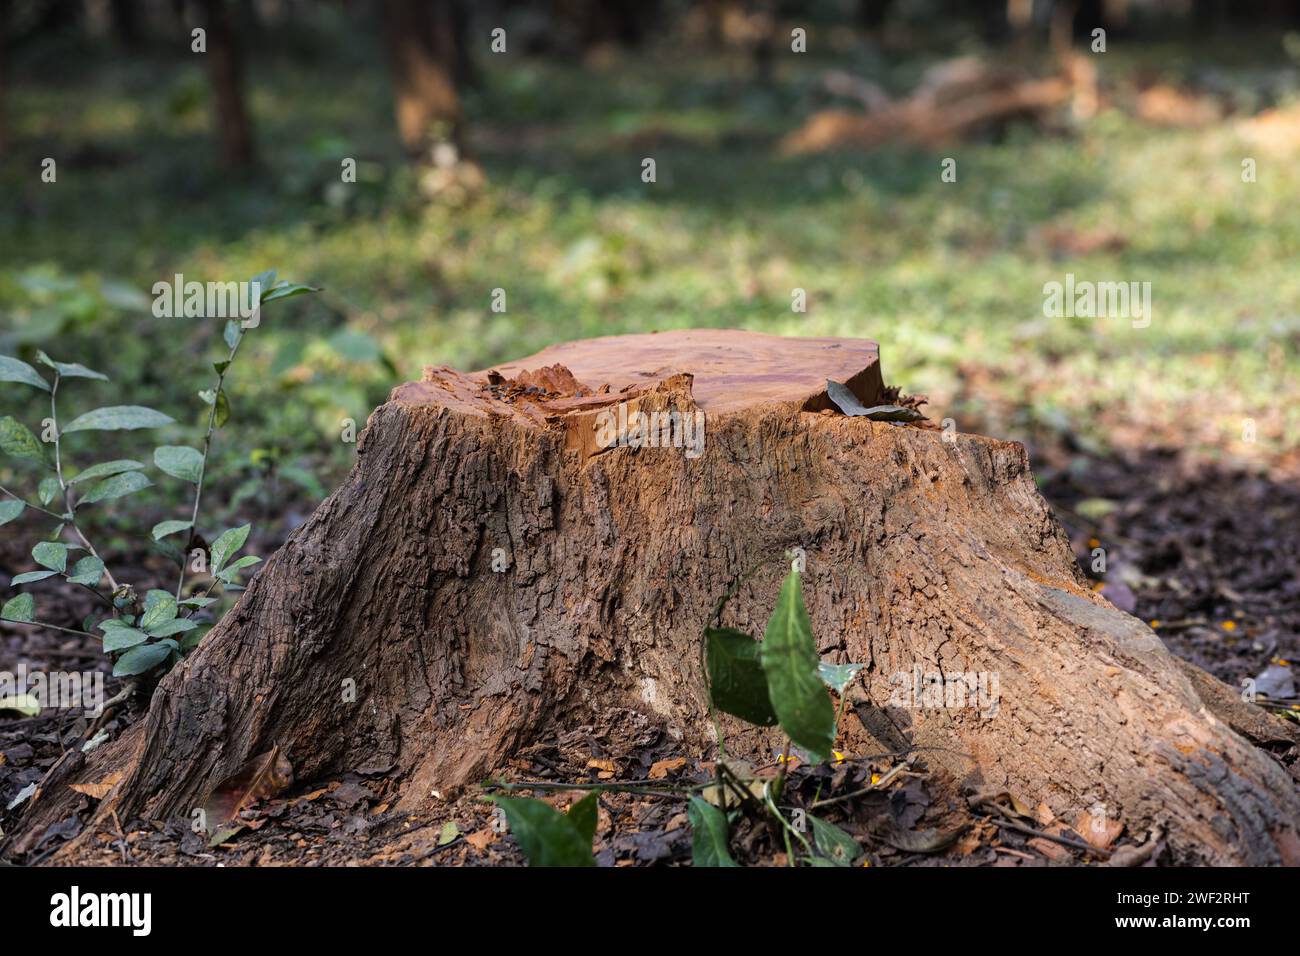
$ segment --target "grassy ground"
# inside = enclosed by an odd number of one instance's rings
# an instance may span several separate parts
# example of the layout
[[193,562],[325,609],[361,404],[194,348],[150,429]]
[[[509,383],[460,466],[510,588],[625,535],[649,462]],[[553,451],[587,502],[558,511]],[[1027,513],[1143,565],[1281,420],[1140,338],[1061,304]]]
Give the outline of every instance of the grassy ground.
[[[232,386],[236,414],[218,479],[234,483],[265,475],[268,460],[308,465],[327,489],[348,463],[340,420],[362,420],[396,380],[417,376],[426,362],[478,367],[577,336],[691,326],[737,326],[787,334],[869,336],[881,341],[887,379],[933,397],[932,412],[1015,438],[1042,426],[1102,447],[1123,439],[1127,423],[1152,421],[1163,443],[1268,457],[1300,437],[1300,269],[1300,165],[1243,141],[1233,120],[1193,131],[1149,127],[1114,108],[1073,129],[1013,128],[1001,141],[953,146],[959,182],[940,182],[939,155],[904,149],[797,158],[779,156],[774,141],[827,101],[817,84],[826,67],[856,68],[895,90],[907,90],[929,58],[913,52],[881,56],[848,46],[832,57],[784,57],[769,88],[756,83],[744,60],[677,46],[587,67],[517,57],[485,59],[467,108],[490,186],[468,206],[417,202],[395,145],[386,72],[377,47],[358,32],[328,22],[271,47],[255,44],[249,81],[262,167],[251,182],[222,177],[207,132],[207,91],[193,56],[126,58],[104,49],[29,51],[9,108],[18,148],[1,172],[0,259],[1,351],[38,347],[114,374],[113,399],[155,403],[188,424],[202,413],[195,399],[220,331],[148,314],[146,290],[161,277],[238,279],[274,265],[282,276],[325,286],[325,295],[281,306],[251,340]],[[1251,111],[1288,96],[1295,68],[1276,35],[1236,43],[1144,45],[1099,57],[1103,83],[1122,94],[1137,75],[1210,79],[1238,107]],[[1078,279],[1151,282],[1154,320],[1139,330],[1126,319],[1047,319],[1042,312],[1044,282]],[[1044,235],[1114,234],[1116,243],[1080,256],[1055,250]],[[361,182],[346,189],[336,180],[343,156],[361,160]],[[41,183],[36,172],[44,155],[58,158],[58,183]],[[1241,157],[1257,156],[1258,183],[1241,183]],[[640,160],[655,157],[659,182],[641,183]],[[808,290],[808,312],[791,311],[793,288]],[[506,289],[508,312],[490,311],[492,289]],[[5,411],[24,397],[19,386],[2,386]],[[1244,418],[1256,420],[1257,443],[1240,443]]]

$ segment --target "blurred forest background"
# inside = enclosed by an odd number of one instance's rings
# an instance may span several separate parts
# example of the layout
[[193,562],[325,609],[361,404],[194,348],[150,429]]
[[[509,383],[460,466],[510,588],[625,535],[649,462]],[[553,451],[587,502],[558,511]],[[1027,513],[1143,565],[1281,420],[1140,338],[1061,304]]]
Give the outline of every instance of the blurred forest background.
[[[785,2],[781,0],[476,2],[15,0],[0,7],[0,352],[31,360],[36,349],[107,372],[113,383],[79,383],[76,402],[150,404],[180,422],[139,442],[192,441],[207,408],[195,398],[220,348],[221,322],[154,317],[150,289],[160,279],[239,281],[268,268],[326,291],[269,308],[227,384],[235,414],[216,445],[212,505],[281,539],[346,472],[356,447],[340,440],[345,418],[361,423],[392,387],[433,363],[476,369],[569,338],[692,326],[732,326],[790,335],[867,336],[881,341],[886,380],[930,397],[930,413],[969,429],[1029,441],[1042,482],[1073,481],[1054,499],[1081,510],[1083,539],[1118,504],[1080,477],[1104,462],[1127,462],[1129,481],[1151,478],[1141,457],[1157,453],[1276,475],[1292,470],[1300,424],[1300,162],[1300,3],[1230,3],[1225,0]],[[1070,272],[1085,280],[1151,282],[1154,318],[1146,329],[1125,318],[1044,318],[1043,286]],[[0,385],[0,405],[35,429],[41,416],[22,385]],[[125,529],[127,501],[105,511],[108,531]],[[193,29],[206,30],[206,53],[192,52]],[[57,181],[42,181],[44,158],[57,160]],[[942,180],[943,159],[956,159],[956,182]],[[792,310],[792,290],[806,290],[806,312]],[[655,159],[656,181],[643,182],[643,159]],[[1243,181],[1243,158],[1256,161],[1256,181]],[[505,290],[505,312],[493,312],[493,289]],[[355,183],[340,174],[355,159]]]

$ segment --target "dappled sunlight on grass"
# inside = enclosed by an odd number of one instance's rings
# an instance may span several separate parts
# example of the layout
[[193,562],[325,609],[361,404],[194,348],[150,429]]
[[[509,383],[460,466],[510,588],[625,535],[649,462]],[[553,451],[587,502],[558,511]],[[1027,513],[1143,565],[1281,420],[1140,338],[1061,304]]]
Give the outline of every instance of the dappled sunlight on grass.
[[[419,202],[398,154],[382,61],[352,51],[345,71],[261,59],[252,70],[252,101],[263,167],[251,182],[218,174],[205,129],[206,95],[179,66],[138,64],[87,95],[75,82],[17,89],[12,100],[18,130],[36,142],[22,160],[107,143],[130,151],[84,169],[65,158],[57,187],[44,188],[11,162],[0,175],[0,187],[20,199],[0,230],[0,303],[20,329],[38,326],[32,316],[64,305],[26,289],[18,278],[42,263],[64,276],[121,280],[142,291],[171,274],[241,279],[272,265],[284,276],[325,286],[322,296],[285,305],[248,343],[247,365],[231,387],[257,440],[321,456],[332,475],[346,464],[333,434],[341,417],[363,419],[399,378],[415,377],[426,362],[479,368],[565,339],[630,331],[731,325],[786,334],[871,336],[882,341],[886,378],[932,397],[936,412],[959,398],[967,365],[986,365],[1032,385],[1017,397],[1105,442],[1103,416],[1203,415],[1228,425],[1253,415],[1271,448],[1300,438],[1299,310],[1300,166],[1261,154],[1258,183],[1240,182],[1244,145],[1231,120],[1197,131],[1156,129],[1112,111],[1071,132],[1013,128],[1003,141],[956,146],[940,155],[910,149],[792,158],[777,155],[776,140],[812,109],[820,62],[782,69],[774,88],[756,91],[735,64],[676,57],[670,63],[634,60],[595,74],[531,60],[485,74],[468,107],[489,181],[486,193],[462,207]],[[200,331],[151,317],[147,309],[108,307],[59,328],[60,353],[143,383],[163,405],[185,406],[209,360]],[[1082,279],[1151,282],[1154,316],[1149,328],[1133,328],[1127,319],[1045,318],[1043,286],[1071,272]],[[1113,236],[1093,251],[1061,253],[1044,232]],[[369,163],[370,177],[346,194],[334,189],[344,155]],[[941,183],[938,161],[950,153],[960,159],[957,183]],[[167,377],[147,372],[158,347],[167,350]],[[641,183],[640,161],[655,157],[659,182]],[[794,288],[807,290],[808,312],[790,311]],[[495,288],[507,290],[505,314],[489,309]]]

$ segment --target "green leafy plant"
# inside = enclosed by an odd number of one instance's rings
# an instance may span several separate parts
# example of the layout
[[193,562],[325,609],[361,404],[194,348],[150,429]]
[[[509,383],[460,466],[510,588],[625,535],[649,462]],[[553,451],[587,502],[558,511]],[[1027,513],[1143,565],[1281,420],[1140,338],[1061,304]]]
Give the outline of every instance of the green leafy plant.
[[[233,319],[224,328],[225,357],[214,363],[215,383],[197,394],[209,408],[201,448],[167,444],[154,449],[153,464],[161,472],[193,487],[193,499],[186,518],[161,521],[152,528],[151,537],[177,560],[178,574],[174,590],[149,589],[142,597],[114,574],[89,538],[85,525],[92,506],[126,497],[153,486],[144,463],[127,458],[105,461],[78,470],[68,459],[63,437],[78,432],[107,432],[152,429],[174,424],[172,417],[145,406],[119,405],[96,408],[63,422],[59,406],[60,390],[76,379],[107,382],[109,377],[79,364],[57,361],[37,350],[36,361],[47,373],[15,357],[0,356],[0,381],[23,384],[48,394],[49,409],[40,438],[14,416],[0,416],[0,451],[38,468],[34,501],[0,485],[0,525],[14,521],[29,509],[55,521],[48,535],[30,550],[37,569],[14,576],[11,588],[58,576],[93,593],[107,609],[106,616],[91,614],[78,630],[37,619],[33,595],[23,592],[0,605],[0,619],[100,639],[104,651],[114,657],[114,676],[133,678],[177,661],[196,646],[210,624],[211,612],[200,613],[218,602],[212,591],[242,591],[239,574],[260,560],[255,556],[235,557],[248,540],[250,525],[224,530],[204,552],[197,532],[208,462],[215,436],[231,417],[231,402],[224,383],[248,329]],[[277,280],[274,270],[253,278],[260,287],[260,305],[317,290],[308,286]],[[210,581],[201,592],[185,596],[187,569],[210,573]],[[163,539],[188,531],[186,548],[168,547]]]
[[597,824],[598,810],[598,791],[593,791],[572,806],[567,813],[562,813],[540,799],[496,796],[492,798],[506,815],[510,828],[531,866],[546,867],[590,867],[596,865],[591,849]]
[[[848,685],[862,669],[862,664],[832,664],[819,661],[797,569],[792,568],[785,579],[761,642],[741,631],[721,626],[721,615],[730,594],[719,601],[703,634],[702,655],[711,708],[760,727],[779,726],[787,738],[775,779],[761,780],[726,758],[724,736],[718,727],[720,754],[713,783],[657,788],[600,784],[599,789],[687,800],[687,818],[692,830],[692,861],[695,866],[736,867],[729,845],[731,825],[738,814],[749,811],[763,813],[781,832],[791,866],[799,859],[812,866],[851,866],[863,855],[851,834],[810,812],[799,811],[811,828],[811,837],[788,819],[779,806],[792,745],[798,746],[814,764],[837,756],[833,749]],[[537,798],[491,796],[504,809],[511,828],[530,865],[591,865],[591,833],[576,825],[578,807],[595,797],[594,792],[565,815]],[[581,789],[581,784],[494,784],[505,790]],[[828,690],[840,696],[837,711]],[[795,854],[796,842],[804,853]]]

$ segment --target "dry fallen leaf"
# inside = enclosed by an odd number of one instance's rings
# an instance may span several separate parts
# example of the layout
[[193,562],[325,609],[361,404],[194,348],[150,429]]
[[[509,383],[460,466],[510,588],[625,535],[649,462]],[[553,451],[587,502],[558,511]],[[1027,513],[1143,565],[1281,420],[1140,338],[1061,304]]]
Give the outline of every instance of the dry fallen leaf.
[[293,767],[277,745],[269,751],[250,760],[236,773],[217,786],[204,804],[205,824],[212,837],[209,846],[218,846],[240,829],[240,825],[230,826],[236,819],[241,810],[252,804],[272,798],[293,784]]
[[122,772],[116,772],[98,783],[90,784],[73,784],[69,785],[72,790],[97,800],[102,800],[122,778]]
[[980,835],[976,830],[973,829],[962,836],[956,843],[954,847],[955,851],[962,856],[968,856],[981,847],[982,843]]
[[1040,825],[1045,827],[1050,825],[1055,821],[1055,817],[1052,811],[1045,802],[1041,802],[1036,809],[1035,816],[1037,821]]
[[1116,820],[1112,820],[1102,816],[1094,816],[1086,812],[1079,814],[1073,829],[1092,846],[1098,849],[1105,849],[1109,847],[1124,829],[1123,822]]
[[466,836],[464,840],[481,853],[491,844],[496,841],[497,835],[489,826]]
[[1055,862],[1065,862],[1071,859],[1069,852],[1062,845],[1042,838],[1036,837],[1028,840],[1027,845],[1045,857]]
[[657,780],[666,778],[671,774],[685,767],[688,762],[686,758],[682,757],[657,761],[652,764],[649,773],[649,779]]
[[610,773],[612,775],[616,770],[616,765],[612,760],[592,758],[587,761],[587,767]]

